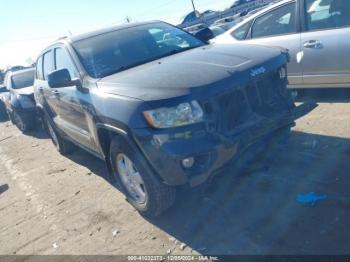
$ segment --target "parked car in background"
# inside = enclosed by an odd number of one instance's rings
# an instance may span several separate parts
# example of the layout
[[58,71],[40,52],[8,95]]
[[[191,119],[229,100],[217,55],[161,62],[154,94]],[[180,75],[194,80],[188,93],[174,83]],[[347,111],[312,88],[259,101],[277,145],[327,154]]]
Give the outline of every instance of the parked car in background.
[[[173,204],[178,186],[183,185],[197,186],[204,182],[217,171],[249,150],[256,154],[256,147],[265,147],[267,142],[288,134],[296,119],[311,111],[317,105],[305,104],[295,107],[290,94],[287,90],[285,68],[289,56],[279,49],[245,45],[234,46],[222,45],[210,45],[186,32],[163,22],[128,24],[97,31],[74,37],[59,40],[48,47],[41,53],[37,61],[35,85],[35,98],[48,132],[58,151],[65,155],[72,150],[72,144],[77,145],[105,161],[111,172],[111,177],[118,182],[129,202],[143,215],[157,216]],[[159,30],[169,37],[184,40],[178,45],[165,43],[159,35]]]
[[21,70],[13,72],[9,72],[6,76],[6,86],[8,93],[4,94],[2,98],[6,107],[6,110],[10,119],[22,132],[26,132],[32,130],[36,125],[36,108],[34,98],[34,91],[33,87],[35,70],[33,67],[29,69]]
[[253,15],[214,40],[216,43],[235,44],[239,43],[265,45],[266,46],[281,46],[289,50],[291,57],[291,61],[288,66],[289,88],[350,88],[350,6],[348,1],[342,0],[298,0],[294,1],[290,0],[285,0],[264,9]]
[[212,38],[214,38],[220,35],[221,35],[227,31],[222,28],[218,26],[210,26],[209,28],[213,34]]
[[214,15],[218,12],[211,10],[207,10],[202,13],[201,13],[197,11],[193,11],[186,15],[184,17],[181,23],[181,24],[185,24],[189,23],[194,22],[200,18],[204,18],[204,19],[209,16]]
[[236,14],[238,15],[222,18],[218,20],[213,23],[213,26],[217,26],[222,28],[226,31],[228,30],[241,21],[241,19],[240,14]]
[[184,30],[194,35],[198,32],[206,28],[208,28],[208,25],[203,23],[199,23],[201,24],[192,25],[194,26],[187,27],[182,30]]
[[21,70],[27,69],[28,67],[18,65],[16,66],[11,66],[7,68],[6,69],[4,72],[5,75],[10,72],[15,72]]
[[241,6],[239,5],[243,5],[250,2],[255,1],[256,0],[235,0],[233,4],[232,4],[230,8],[235,8]]

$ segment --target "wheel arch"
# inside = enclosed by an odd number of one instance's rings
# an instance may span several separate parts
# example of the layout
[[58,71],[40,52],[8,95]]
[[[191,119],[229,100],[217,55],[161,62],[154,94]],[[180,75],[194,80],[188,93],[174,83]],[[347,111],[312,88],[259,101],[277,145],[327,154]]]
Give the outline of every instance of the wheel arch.
[[109,155],[109,147],[112,140],[116,137],[124,137],[124,139],[128,139],[128,132],[123,129],[119,128],[106,124],[101,123],[97,123],[96,125],[98,140],[98,142],[103,153],[106,159]]
[[150,164],[149,160],[133,138],[129,131],[127,131],[124,129],[113,126],[107,124],[97,123],[96,125],[98,138],[100,147],[104,155],[105,161],[107,165],[109,171],[111,172],[113,171],[111,166],[110,151],[109,153],[111,143],[114,138],[118,137],[127,143],[132,149],[140,154],[145,160],[149,167],[153,170],[156,177],[160,181],[164,182],[164,181],[155,170],[153,166]]

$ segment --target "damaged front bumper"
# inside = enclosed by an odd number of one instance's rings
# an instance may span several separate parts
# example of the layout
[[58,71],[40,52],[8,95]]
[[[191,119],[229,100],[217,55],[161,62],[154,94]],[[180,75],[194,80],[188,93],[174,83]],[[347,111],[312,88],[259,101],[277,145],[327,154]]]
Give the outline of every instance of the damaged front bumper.
[[[161,131],[152,129],[140,129],[134,130],[134,137],[139,147],[150,164],[159,176],[166,184],[174,186],[188,184],[192,186],[196,186],[204,182],[213,174],[228,164],[237,157],[244,151],[260,141],[271,135],[275,136],[276,132],[288,129],[295,125],[295,120],[305,115],[317,107],[317,103],[305,103],[290,110],[265,117],[253,117],[238,127],[233,129],[231,133],[222,133],[216,130],[208,130],[204,123],[177,129],[172,131],[166,130]],[[184,167],[183,160],[190,158],[194,159],[192,167]]]

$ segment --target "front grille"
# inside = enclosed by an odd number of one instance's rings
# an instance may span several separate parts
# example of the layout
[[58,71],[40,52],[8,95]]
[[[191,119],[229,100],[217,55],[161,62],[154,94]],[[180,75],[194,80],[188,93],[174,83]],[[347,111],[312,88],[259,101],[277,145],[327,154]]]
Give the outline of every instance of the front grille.
[[242,124],[247,116],[248,116],[249,110],[248,111],[249,106],[242,90],[241,89],[228,93],[222,94],[216,99],[220,109],[219,118],[219,126],[220,130],[230,130],[236,126]]
[[272,72],[264,75],[257,80],[251,82],[246,85],[226,93],[221,94],[214,99],[216,104],[218,120],[217,125],[219,130],[224,131],[231,131],[231,130],[247,121],[250,117],[257,116],[265,116],[265,117],[288,108],[288,97],[281,92],[285,87],[279,76],[278,72]]

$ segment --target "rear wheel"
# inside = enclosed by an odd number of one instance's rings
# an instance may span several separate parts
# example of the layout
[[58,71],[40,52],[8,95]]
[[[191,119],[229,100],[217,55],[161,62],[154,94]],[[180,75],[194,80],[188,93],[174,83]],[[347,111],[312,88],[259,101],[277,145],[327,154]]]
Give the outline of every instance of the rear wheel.
[[15,109],[12,113],[12,118],[14,123],[21,132],[27,132],[33,130],[35,126],[36,122],[34,117],[28,115],[28,116],[18,113]]
[[110,156],[114,177],[120,185],[129,203],[144,216],[151,217],[155,217],[159,215],[171,206],[175,202],[176,194],[176,188],[164,184],[158,178],[140,153],[136,152],[122,138],[117,137],[112,140],[110,147]]
[[60,135],[54,128],[50,122],[47,117],[44,117],[44,122],[43,120],[44,126],[44,127],[46,130],[56,148],[62,155],[65,155],[70,153],[73,151],[74,151],[75,146],[69,141],[68,141],[62,137]]

